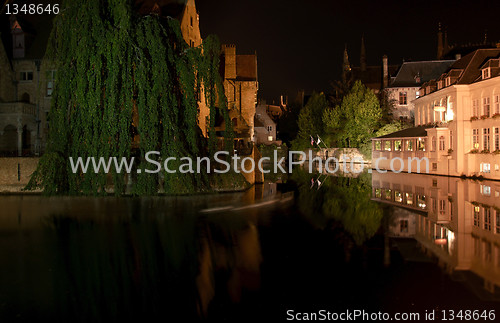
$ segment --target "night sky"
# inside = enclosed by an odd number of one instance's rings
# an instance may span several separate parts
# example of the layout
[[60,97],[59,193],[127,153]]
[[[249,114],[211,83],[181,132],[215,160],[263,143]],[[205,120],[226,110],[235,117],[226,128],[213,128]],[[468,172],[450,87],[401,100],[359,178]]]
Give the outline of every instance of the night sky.
[[257,52],[260,84],[259,97],[269,101],[278,100],[280,93],[294,96],[298,89],[303,89],[307,92],[314,90],[329,90],[330,81],[340,77],[344,45],[348,46],[351,64],[359,66],[361,35],[365,36],[368,65],[379,65],[384,54],[389,55],[389,64],[399,64],[404,60],[422,60],[435,59],[437,50],[437,33],[439,21],[448,28],[448,44],[476,43],[483,42],[486,29],[489,41],[500,40],[500,0],[478,1],[412,1],[400,0],[382,1],[292,0],[284,1],[262,0],[197,0],[202,36],[217,34],[223,43],[233,43],[237,45],[237,52],[241,54]]

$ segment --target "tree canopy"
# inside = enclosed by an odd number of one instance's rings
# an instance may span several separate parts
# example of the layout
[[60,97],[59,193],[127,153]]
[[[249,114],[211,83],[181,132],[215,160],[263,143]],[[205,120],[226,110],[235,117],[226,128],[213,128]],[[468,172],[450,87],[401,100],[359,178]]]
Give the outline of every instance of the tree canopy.
[[[107,186],[112,183],[116,195],[124,192],[125,176],[114,171],[112,175],[90,172],[73,174],[69,164],[69,157],[77,158],[98,157],[130,157],[134,150],[132,143],[137,143],[136,156],[142,163],[136,166],[142,170],[147,167],[144,162],[145,152],[160,151],[161,155],[170,157],[191,156],[204,152],[207,145],[213,152],[217,138],[214,131],[216,110],[220,108],[220,113],[230,128],[226,99],[219,70],[220,44],[214,36],[205,39],[201,48],[190,48],[183,38],[178,20],[165,19],[155,15],[140,16],[134,12],[130,0],[64,0],[61,6],[61,12],[55,19],[47,50],[46,60],[53,62],[58,70],[50,114],[50,130],[46,151],[27,188],[42,188],[46,194],[104,194]],[[205,174],[147,174],[143,171],[133,182],[133,193],[138,194],[156,194],[159,188],[158,183],[162,181],[165,192],[187,193],[206,186],[208,181]],[[205,144],[197,124],[198,107],[197,103],[202,86],[205,101],[210,110],[209,141]],[[226,132],[226,142],[231,142],[232,130]]]

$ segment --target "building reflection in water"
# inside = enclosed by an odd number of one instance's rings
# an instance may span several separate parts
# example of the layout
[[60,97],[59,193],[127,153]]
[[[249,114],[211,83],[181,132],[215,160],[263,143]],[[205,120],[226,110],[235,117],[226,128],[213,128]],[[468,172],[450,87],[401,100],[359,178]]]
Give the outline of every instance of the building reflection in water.
[[[372,198],[377,201],[396,206],[389,228],[389,235],[394,238],[415,238],[425,252],[437,258],[441,266],[451,274],[463,274],[465,278],[469,273],[473,273],[482,279],[484,289],[492,293],[500,292],[500,182],[488,181],[474,181],[457,178],[416,174],[381,173],[375,172],[372,176]],[[472,276],[469,280],[475,280]]]
[[257,226],[258,216],[274,211],[272,205],[263,210],[250,208],[236,213],[199,214],[200,209],[230,205],[246,205],[264,199],[271,199],[278,194],[276,184],[267,184],[242,193],[196,197],[160,198],[110,198],[94,199],[71,197],[46,198],[35,196],[23,197],[17,196],[3,197],[3,210],[0,220],[4,240],[0,240],[0,264],[7,275],[0,276],[0,302],[6,305],[1,313],[4,318],[14,317],[19,313],[23,313],[22,321],[58,319],[69,321],[76,317],[82,322],[124,319],[148,320],[157,317],[183,318],[188,321],[206,316],[212,303],[237,303],[248,293],[260,289],[261,248]]

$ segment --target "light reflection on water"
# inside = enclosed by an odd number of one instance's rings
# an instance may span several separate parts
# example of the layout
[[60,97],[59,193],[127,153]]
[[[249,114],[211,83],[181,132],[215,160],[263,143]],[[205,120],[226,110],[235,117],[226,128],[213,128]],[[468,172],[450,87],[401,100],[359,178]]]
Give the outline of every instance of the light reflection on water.
[[[475,206],[498,205],[495,196],[498,182],[490,185],[490,195],[476,193],[476,189],[489,190],[477,183],[461,182],[454,186],[440,177],[436,185],[431,177],[417,178],[406,175],[378,177],[365,174],[358,178],[328,178],[319,189],[310,189],[310,174],[297,172],[286,187],[268,183],[246,192],[192,197],[118,198],[99,198],[19,196],[0,196],[0,318],[4,321],[23,321],[46,320],[88,322],[127,320],[179,319],[240,320],[257,318],[264,314],[284,320],[286,308],[316,309],[321,304],[337,308],[361,308],[377,310],[424,310],[442,306],[458,306],[468,304],[489,309],[498,287],[498,272],[493,263],[500,260],[495,220],[473,227]],[[455,283],[453,275],[440,276],[441,268],[451,274],[459,270],[468,270],[460,278],[468,283]],[[291,203],[281,191],[295,190],[295,203]],[[453,205],[442,213],[439,196]],[[460,205],[471,196],[475,203],[462,211]],[[439,292],[453,293],[444,301]],[[490,282],[477,288],[477,279]],[[437,209],[433,208],[433,197],[437,198]],[[422,199],[428,208],[422,209]]]

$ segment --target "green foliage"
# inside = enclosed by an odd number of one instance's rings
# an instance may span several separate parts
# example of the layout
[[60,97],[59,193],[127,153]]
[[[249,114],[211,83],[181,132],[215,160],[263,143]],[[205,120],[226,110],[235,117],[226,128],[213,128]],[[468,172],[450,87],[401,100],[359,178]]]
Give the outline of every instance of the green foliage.
[[339,144],[349,147],[357,147],[371,139],[382,117],[382,112],[379,101],[373,92],[367,88],[359,81],[357,81],[347,95],[343,98],[341,106],[323,113],[323,120],[327,128],[332,132],[336,133],[336,138]]
[[293,149],[302,149],[310,147],[310,136],[322,135],[324,126],[322,118],[324,112],[328,106],[328,102],[324,93],[313,93],[307,104],[300,112],[298,118],[298,129],[299,129],[297,137],[292,143]]
[[[55,18],[46,58],[57,66],[57,76],[50,114],[51,125],[47,150],[27,188],[42,188],[46,194],[83,194],[88,195],[105,194],[105,188],[112,184],[116,195],[125,193],[125,175],[114,173],[110,176],[92,172],[73,174],[69,164],[69,158],[88,157],[130,157],[135,134],[139,137],[138,149],[139,169],[145,169],[144,155],[149,151],[159,151],[163,157],[195,156],[204,144],[197,125],[198,108],[197,99],[200,88],[204,88],[205,100],[210,109],[209,147],[212,152],[215,148],[217,140],[214,128],[216,109],[220,109],[230,129],[230,124],[219,66],[220,44],[214,36],[205,40],[202,48],[190,48],[184,41],[178,20],[165,19],[152,15],[142,17],[134,13],[128,0],[93,1],[89,0],[65,0],[62,5],[61,13]],[[189,193],[209,185],[206,174],[162,174],[158,176],[141,172],[133,182],[133,193],[141,195],[158,193],[160,181],[166,193]],[[232,143],[232,129],[226,130],[226,144]],[[171,168],[178,167],[172,163]]]
[[311,189],[311,177],[314,176],[302,170],[295,170],[291,178],[299,185],[298,205],[302,213],[308,217],[312,223],[323,229],[328,228],[332,221],[341,223],[342,227],[350,234],[351,238],[357,245],[361,245],[367,240],[373,237],[380,227],[383,216],[383,212],[376,202],[371,201],[371,175],[364,173],[357,178],[337,177],[331,176],[326,179],[325,175],[322,179],[323,184],[318,190],[316,185]]

